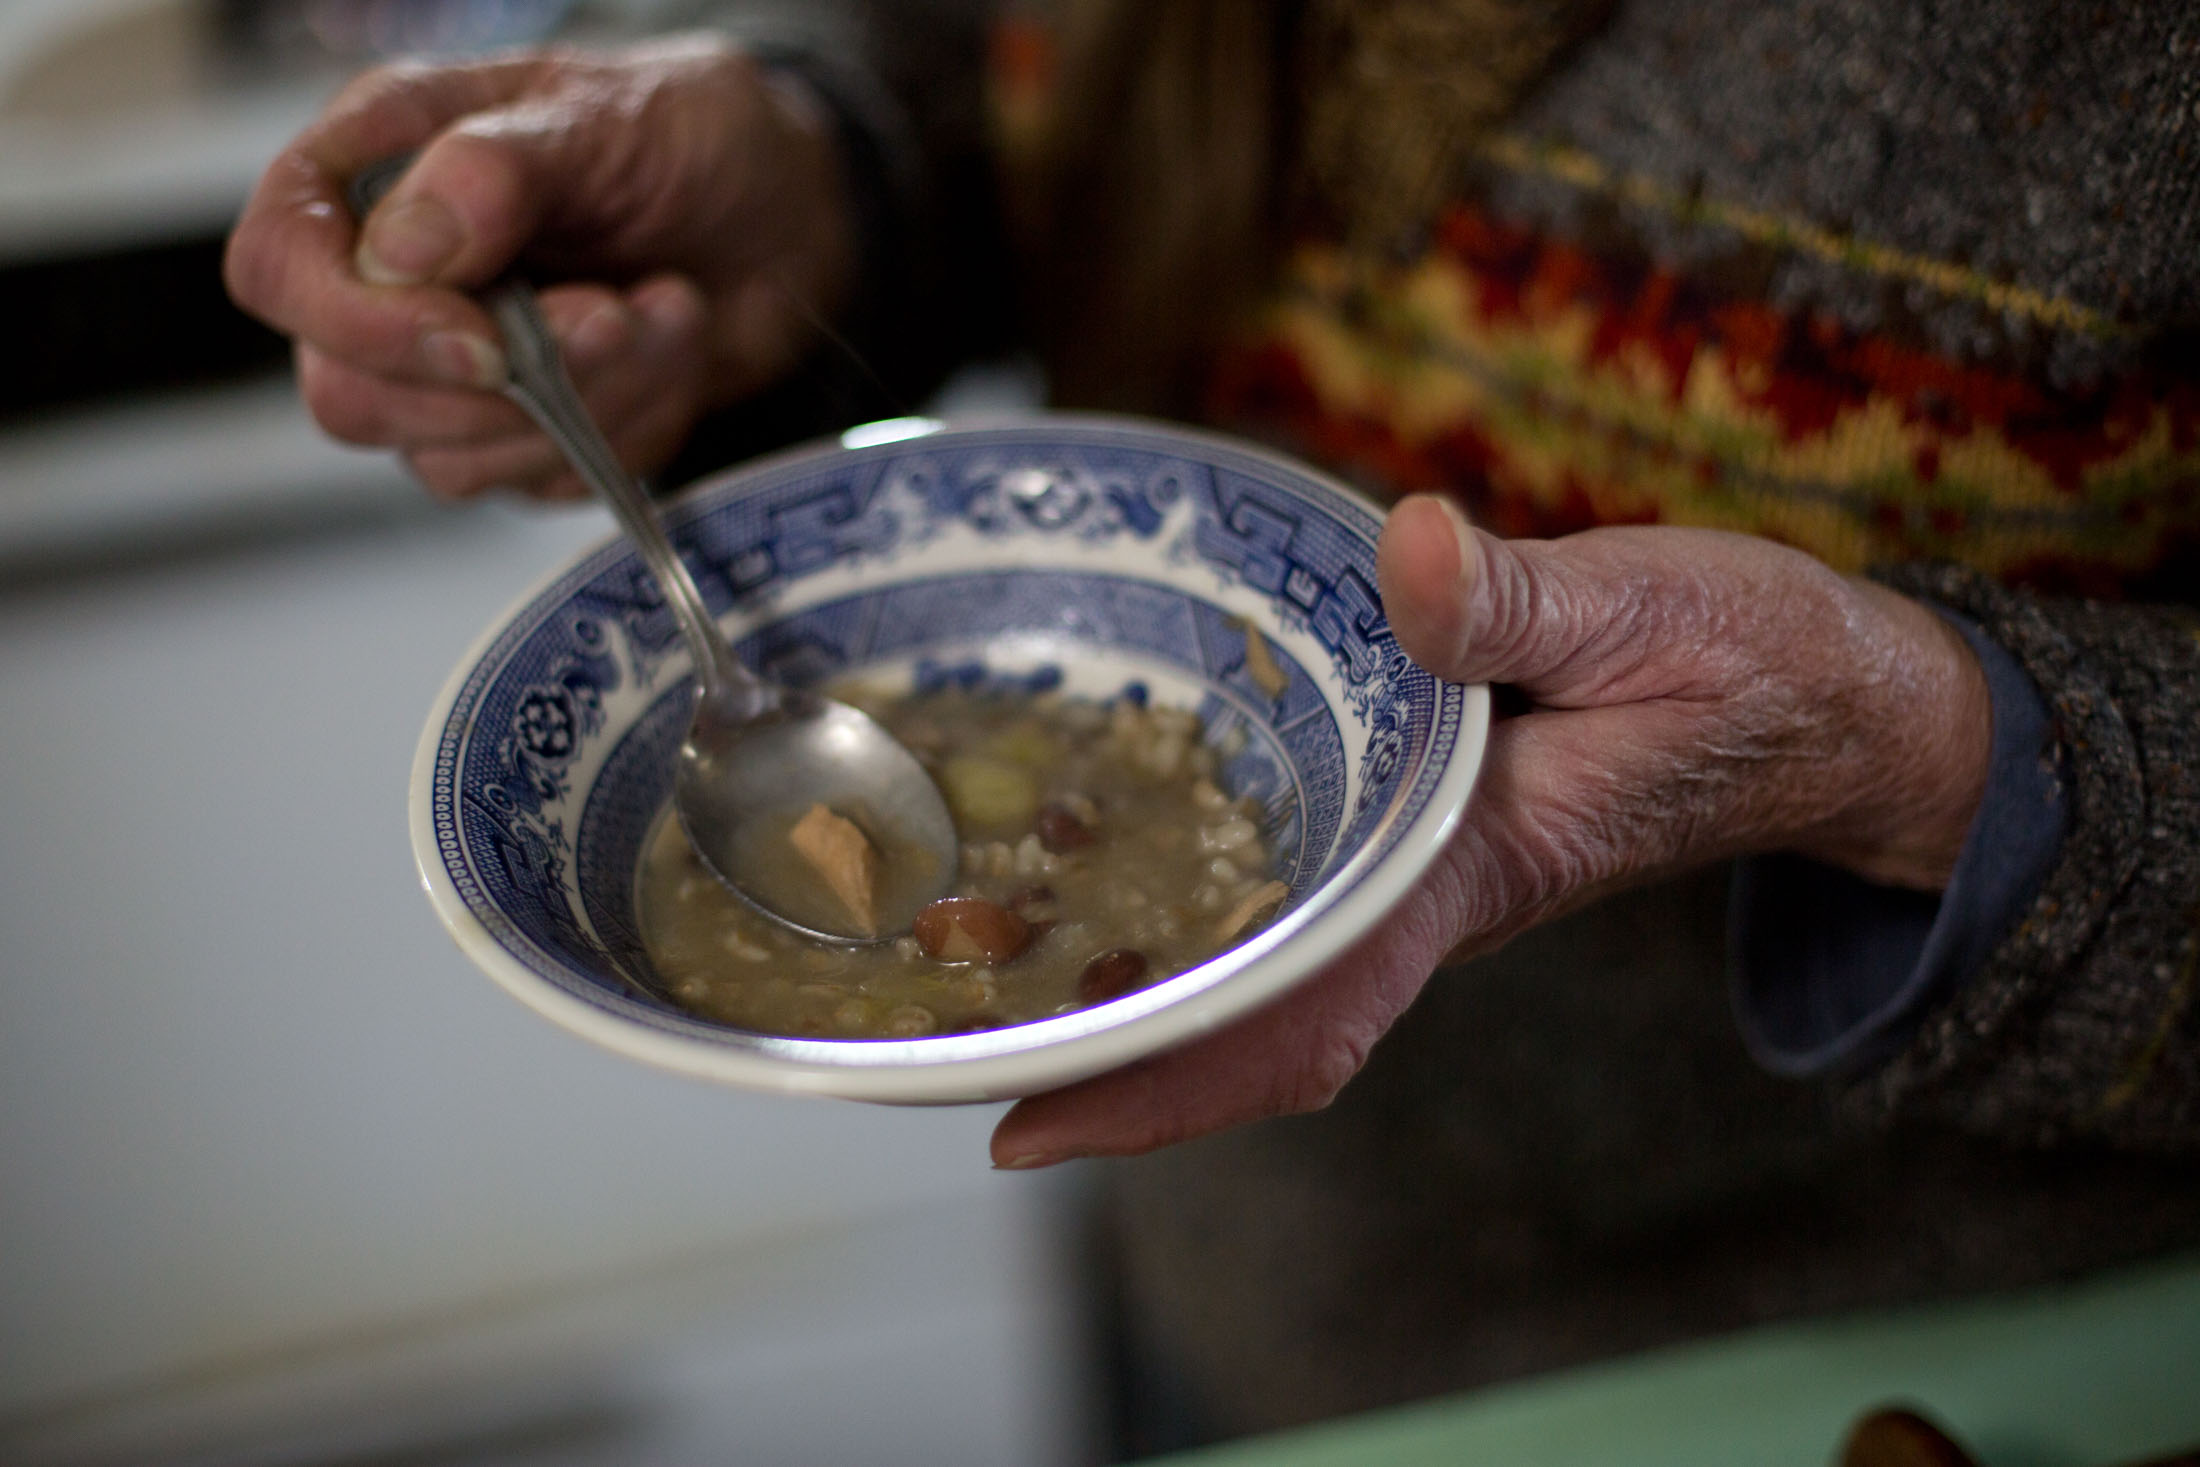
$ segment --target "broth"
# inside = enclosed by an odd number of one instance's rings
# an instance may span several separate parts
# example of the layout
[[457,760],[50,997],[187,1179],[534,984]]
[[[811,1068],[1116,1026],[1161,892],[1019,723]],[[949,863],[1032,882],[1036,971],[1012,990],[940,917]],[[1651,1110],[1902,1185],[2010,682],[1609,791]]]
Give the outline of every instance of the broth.
[[924,761],[946,794],[961,838],[959,875],[948,898],[925,909],[913,934],[866,948],[811,942],[754,913],[704,869],[667,809],[644,844],[636,902],[645,946],[678,1002],[705,1017],[763,1033],[808,1037],[895,1038],[996,1028],[1068,1012],[1156,983],[1208,960],[1258,930],[1286,895],[1250,800],[1233,800],[1214,783],[1219,761],[1195,714],[1119,699],[1111,702],[946,690],[884,702],[854,695]]

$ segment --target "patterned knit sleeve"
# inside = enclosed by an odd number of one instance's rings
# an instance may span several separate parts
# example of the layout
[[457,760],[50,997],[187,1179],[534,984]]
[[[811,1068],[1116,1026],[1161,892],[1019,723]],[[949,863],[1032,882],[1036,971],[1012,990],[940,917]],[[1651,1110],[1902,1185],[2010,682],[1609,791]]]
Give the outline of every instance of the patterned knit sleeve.
[[2200,703],[2200,617],[2190,611],[2042,599],[2011,591],[1975,573],[1953,567],[1909,567],[1886,574],[1888,584],[1961,611],[2018,658],[2048,702],[2068,813],[2063,849],[2024,919],[1972,977],[1929,1014],[1900,1054],[1847,1087],[1846,1104],[1881,1117],[1929,1115],[2020,1143],[2051,1144],[2089,1138],[2149,1150],[2200,1151]]

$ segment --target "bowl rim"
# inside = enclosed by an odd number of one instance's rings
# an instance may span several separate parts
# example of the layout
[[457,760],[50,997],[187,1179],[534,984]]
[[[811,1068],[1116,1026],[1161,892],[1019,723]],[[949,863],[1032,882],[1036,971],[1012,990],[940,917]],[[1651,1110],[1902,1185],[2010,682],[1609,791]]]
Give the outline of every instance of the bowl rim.
[[[1155,1001],[1148,1010],[1079,1032],[1073,1024],[1032,1046],[979,1055],[942,1055],[938,1039],[799,1041],[807,1050],[847,1052],[841,1064],[772,1054],[635,1022],[564,991],[513,956],[470,906],[444,869],[434,827],[434,791],[440,746],[457,702],[484,659],[526,610],[581,565],[622,541],[616,531],[561,560],[525,587],[469,642],[434,699],[416,746],[409,784],[408,824],[416,873],[438,921],[464,955],[508,993],[557,1025],[632,1059],[685,1075],[762,1091],[911,1104],[982,1102],[1051,1089],[1184,1044],[1227,1024],[1316,976],[1369,933],[1414,889],[1456,832],[1487,753],[1489,694],[1481,684],[1465,687],[1453,753],[1423,808],[1409,819],[1376,870],[1332,903],[1294,913],[1230,952],[1246,955],[1235,972],[1195,992]],[[661,505],[672,524],[731,480],[766,476],[814,459],[906,441],[1011,430],[1106,429],[1265,462],[1296,478],[1313,481],[1380,521],[1382,507],[1338,478],[1268,447],[1222,433],[1129,415],[1045,411],[998,415],[889,419],[732,465],[685,486]],[[1288,939],[1294,946],[1288,964],[1272,955]],[[1060,1027],[1071,1016],[1034,1022]],[[988,1034],[1033,1029],[1028,1023]],[[1118,1011],[1133,995],[1104,1007]]]

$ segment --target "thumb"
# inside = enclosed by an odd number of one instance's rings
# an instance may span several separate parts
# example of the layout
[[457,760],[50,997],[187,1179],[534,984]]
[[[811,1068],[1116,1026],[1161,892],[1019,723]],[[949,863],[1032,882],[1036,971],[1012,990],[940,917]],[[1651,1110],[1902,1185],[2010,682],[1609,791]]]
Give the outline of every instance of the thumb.
[[[521,229],[482,229],[481,213],[505,204],[502,196],[471,205],[466,190],[479,184],[462,162],[456,176],[438,144],[474,118],[515,112],[541,80],[546,63],[540,58],[518,55],[449,66],[391,66],[367,73],[346,86],[294,145],[302,170],[289,180],[324,206],[343,200],[344,185],[365,167],[406,153],[422,153],[366,221],[370,244],[358,250],[355,264],[363,277],[376,284],[479,283],[492,277],[509,259],[532,219],[521,221]],[[328,210],[333,219],[344,220],[349,211]]]
[[483,284],[501,274],[542,227],[561,176],[568,176],[565,129],[548,120],[542,108],[524,106],[473,114],[433,139],[364,222],[355,258],[358,274],[370,283],[389,285],[434,284],[462,288]]
[[1626,578],[1592,573],[1566,552],[1566,542],[1506,541],[1471,527],[1452,501],[1432,494],[1404,499],[1390,514],[1378,547],[1378,576],[1385,607],[1401,648],[1418,664],[1448,681],[1514,683],[1535,698],[1560,693],[1592,677],[1605,652],[1622,641],[1635,597]]

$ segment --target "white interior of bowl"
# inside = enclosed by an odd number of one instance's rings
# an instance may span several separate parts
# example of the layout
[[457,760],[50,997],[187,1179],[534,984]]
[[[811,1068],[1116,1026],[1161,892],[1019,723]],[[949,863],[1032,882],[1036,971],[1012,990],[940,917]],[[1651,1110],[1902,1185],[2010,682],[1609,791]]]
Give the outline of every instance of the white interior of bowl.
[[[692,1018],[656,997],[631,931],[631,865],[619,865],[657,808],[647,773],[683,724],[686,662],[631,553],[609,544],[524,599],[462,662],[425,729],[413,785],[414,843],[430,898],[464,950],[510,991],[555,1020],[633,1057],[734,1084],[904,1102],[972,1101],[1046,1089],[1205,1032],[1316,971],[1379,920],[1438,851],[1470,792],[1487,717],[1484,690],[1448,687],[1402,664],[1368,591],[1376,511],[1306,470],[1222,439],[1107,420],[1048,418],[841,453],[796,454],[696,488],[669,518],[728,606],[723,619],[755,666],[797,682],[851,674],[893,686],[953,668],[1009,678],[1052,667],[1070,691],[1108,697],[1135,680],[1164,702],[1201,707],[1215,735],[1242,721],[1254,751],[1298,748],[1262,792],[1274,829],[1290,827],[1292,900],[1278,920],[1249,943],[1193,971],[1097,1008],[1004,1030],[902,1041],[816,1041],[752,1035]],[[1324,579],[1278,543],[1280,514],[1313,508],[1321,532],[1369,571]],[[1272,699],[1244,667],[1242,626],[1259,626],[1292,681]],[[490,816],[484,799],[525,781],[536,806]],[[781,574],[740,589],[765,544]],[[483,689],[529,690],[497,718]],[[566,909],[546,930],[524,888]],[[1140,483],[1109,483],[1109,465],[1146,468]],[[952,514],[928,474],[955,477]]]

